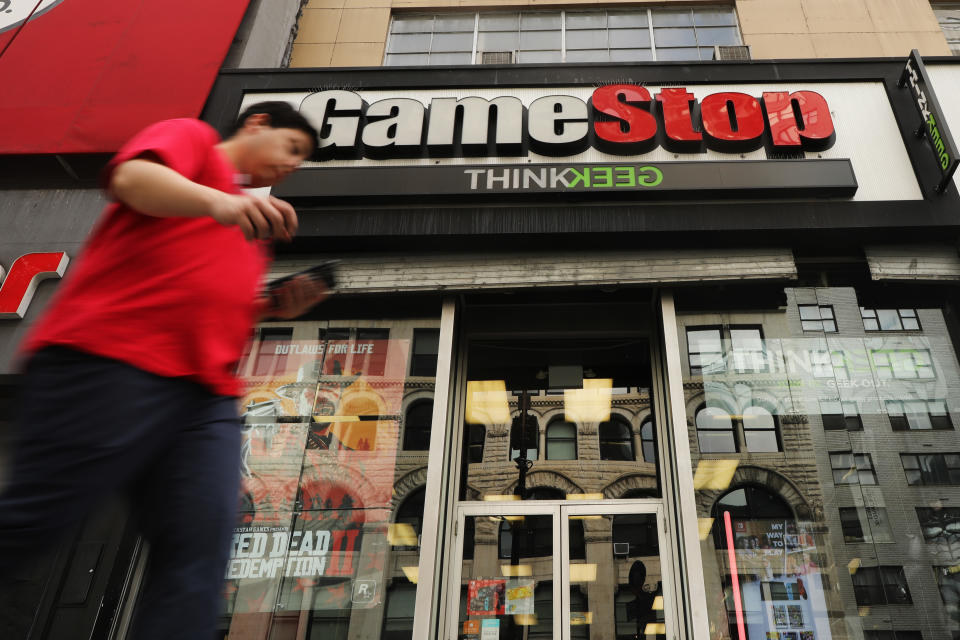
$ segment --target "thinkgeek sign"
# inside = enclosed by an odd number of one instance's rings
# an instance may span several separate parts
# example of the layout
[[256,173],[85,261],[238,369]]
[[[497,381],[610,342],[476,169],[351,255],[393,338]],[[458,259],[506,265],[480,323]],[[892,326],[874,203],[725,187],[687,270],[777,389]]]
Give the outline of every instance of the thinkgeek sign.
[[[281,197],[378,198],[388,201],[415,196],[419,202],[461,196],[483,199],[537,197],[560,199],[648,199],[766,197],[852,197],[858,185],[848,158],[806,159],[803,153],[829,150],[837,139],[830,107],[822,94],[810,90],[764,91],[757,95],[734,91],[695,92],[683,87],[651,89],[639,84],[611,84],[572,96],[560,90],[554,94],[531,96],[526,89],[517,89],[517,95],[499,95],[481,89],[481,95],[452,91],[453,96],[437,92],[427,97],[383,94],[368,102],[362,92],[339,89],[313,92],[297,102],[300,110],[319,130],[319,142],[314,158],[320,164],[304,168],[274,190]],[[768,160],[741,156],[765,148]],[[662,153],[685,154],[683,159],[663,161]],[[466,158],[484,159],[477,164],[463,164]]]

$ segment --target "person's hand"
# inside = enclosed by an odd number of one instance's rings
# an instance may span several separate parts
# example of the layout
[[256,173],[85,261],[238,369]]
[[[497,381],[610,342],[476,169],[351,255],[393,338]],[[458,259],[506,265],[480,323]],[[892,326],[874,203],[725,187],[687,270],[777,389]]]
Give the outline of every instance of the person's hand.
[[289,203],[271,196],[264,198],[243,194],[234,194],[220,193],[220,196],[213,201],[210,212],[211,217],[224,226],[238,226],[248,240],[271,238],[289,242],[297,231],[298,223],[296,212]]
[[301,316],[314,306],[327,298],[331,293],[322,280],[312,278],[306,275],[300,275],[291,279],[278,288],[273,290],[271,298],[272,303],[265,310],[266,316],[287,320]]

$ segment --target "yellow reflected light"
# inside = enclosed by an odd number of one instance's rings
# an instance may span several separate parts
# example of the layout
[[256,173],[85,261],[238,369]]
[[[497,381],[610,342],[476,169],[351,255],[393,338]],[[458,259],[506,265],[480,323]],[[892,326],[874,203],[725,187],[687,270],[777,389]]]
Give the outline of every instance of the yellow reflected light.
[[609,420],[612,394],[613,379],[584,379],[582,389],[564,389],[564,397],[565,419],[573,423],[598,422]]
[[645,627],[644,631],[644,635],[663,635],[666,633],[665,628],[665,623],[648,623]]
[[597,574],[597,564],[587,563],[589,564],[570,564],[570,582],[595,582]]
[[487,494],[483,496],[483,501],[516,501],[521,500],[519,496],[512,494]]
[[506,515],[504,516],[498,516],[503,520],[513,522],[523,522],[526,517],[519,515]]
[[320,423],[345,422],[360,422],[360,417],[356,415],[341,415],[323,416],[317,415],[312,417],[314,421]]
[[861,564],[861,559],[857,557],[851,559],[847,566],[851,575],[855,574],[859,568]]
[[721,459],[717,460],[701,460],[697,467],[694,478],[694,488],[697,490],[722,490],[727,488],[730,484],[738,466],[739,461],[735,459]]
[[567,517],[571,520],[599,520],[604,518],[604,516],[596,515],[571,515]]
[[391,546],[418,546],[418,540],[417,535],[411,524],[406,523],[391,523],[388,529],[388,541]]
[[715,519],[711,517],[702,517],[698,519],[698,533],[700,541],[706,540],[710,535],[712,529],[713,523]]
[[532,565],[526,564],[521,564],[519,565],[501,565],[501,571],[503,576],[510,577],[526,577],[533,576]]
[[506,424],[511,422],[508,399],[504,380],[490,380],[486,381],[467,381],[467,397],[465,417],[467,422],[477,424]]
[[534,614],[514,614],[514,620],[515,624],[519,626],[537,626],[537,616]]
[[419,566],[402,566],[401,569],[410,583],[417,584],[419,575]]
[[663,596],[656,596],[652,605],[652,610],[663,610]]
[[593,613],[589,611],[585,612],[571,612],[570,617],[570,626],[579,625],[589,625],[593,623]]
[[601,493],[580,493],[578,494],[566,494],[566,499],[571,500],[603,500],[605,496]]

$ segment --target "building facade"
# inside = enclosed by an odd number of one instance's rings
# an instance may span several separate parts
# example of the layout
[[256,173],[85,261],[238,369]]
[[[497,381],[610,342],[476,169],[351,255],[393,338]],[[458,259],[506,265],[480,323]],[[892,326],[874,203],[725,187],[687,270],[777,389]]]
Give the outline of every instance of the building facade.
[[[322,141],[313,159],[273,192],[298,207],[301,236],[278,254],[271,276],[285,275],[331,257],[338,259],[339,294],[302,319],[258,325],[243,360],[244,488],[220,617],[221,638],[511,638],[810,640],[945,640],[960,637],[960,414],[958,205],[950,127],[960,132],[960,69],[950,57],[954,4],[865,0],[708,3],[478,3],[314,0],[277,9],[251,2],[201,117],[223,129],[245,106],[263,99],[288,100],[317,125]],[[8,268],[0,294],[0,421],[13,423],[17,345],[69,267],[104,203],[93,181],[106,156],[6,157],[0,264]],[[0,631],[14,638],[126,637],[149,556],[121,505],[111,505],[71,533],[62,546],[5,585]],[[37,210],[69,211],[56,221]]]

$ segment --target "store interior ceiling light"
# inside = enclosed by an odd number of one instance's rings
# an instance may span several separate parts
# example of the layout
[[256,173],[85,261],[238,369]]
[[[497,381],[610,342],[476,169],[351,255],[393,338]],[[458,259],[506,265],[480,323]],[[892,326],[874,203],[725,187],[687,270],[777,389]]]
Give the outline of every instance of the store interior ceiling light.
[[594,379],[583,379],[583,389],[564,389],[564,400],[565,420],[575,423],[600,422],[609,420],[612,395],[613,380],[609,378],[598,378]]
[[514,623],[518,626],[536,626],[538,622],[536,614],[514,614]]
[[861,563],[861,559],[857,557],[851,559],[847,566],[851,575],[855,574],[859,568]]
[[664,635],[666,632],[665,627],[665,623],[649,623],[645,626],[644,633],[645,636],[658,635]]
[[706,540],[710,536],[713,524],[715,519],[711,517],[702,517],[698,519],[698,534],[701,541]]
[[605,496],[601,493],[578,493],[576,494],[566,494],[566,500],[603,500]]
[[388,541],[391,546],[418,546],[418,537],[412,525],[405,523],[390,523],[388,529]]
[[401,568],[408,581],[414,584],[417,584],[419,575],[419,566],[402,566]]
[[580,625],[589,625],[593,623],[593,612],[588,611],[586,612],[571,612],[570,623],[571,626]]
[[663,596],[661,595],[656,596],[652,605],[652,610],[663,610],[664,606],[663,605]]
[[570,570],[570,582],[595,582],[597,574],[597,565],[592,563],[587,563],[585,564],[571,564],[569,568]]
[[516,501],[520,500],[520,497],[514,494],[487,494],[483,496],[483,501]]
[[501,565],[501,571],[503,576],[510,577],[528,577],[533,575],[533,569],[531,564],[520,564],[518,565]]
[[723,459],[705,460],[701,459],[698,464],[694,478],[694,490],[722,490],[728,488],[740,462],[735,459]]
[[509,424],[511,420],[505,381],[500,380],[467,381],[467,396],[465,418],[468,423],[477,424]]

